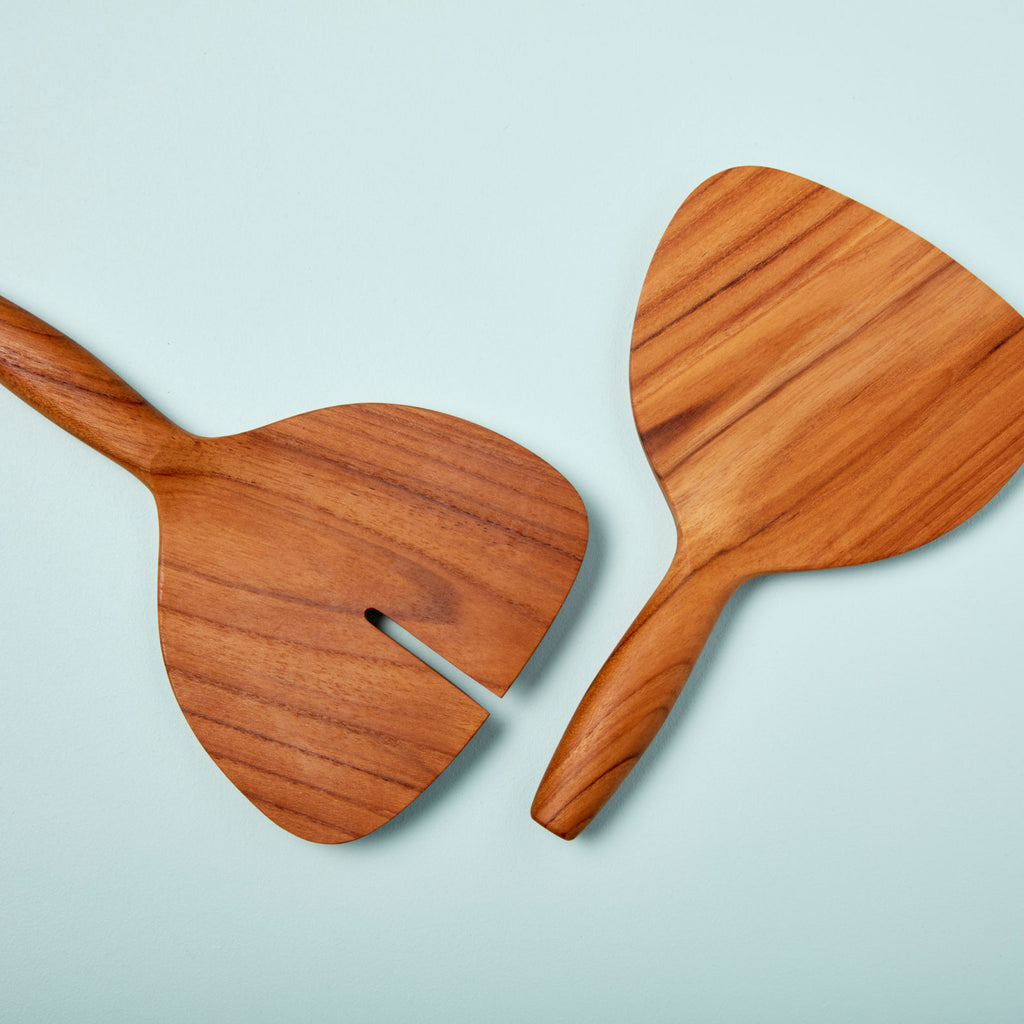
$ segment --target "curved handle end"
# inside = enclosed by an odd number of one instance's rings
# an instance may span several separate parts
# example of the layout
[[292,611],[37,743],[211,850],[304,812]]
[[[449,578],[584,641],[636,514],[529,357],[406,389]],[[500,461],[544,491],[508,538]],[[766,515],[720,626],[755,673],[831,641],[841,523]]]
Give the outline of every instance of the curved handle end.
[[531,816],[538,824],[566,841],[574,839],[583,832],[633,768],[640,755],[636,754],[603,775],[581,792],[574,795],[567,794],[563,777],[555,778],[550,771],[546,774],[539,787],[531,809]]
[[610,657],[582,699],[553,756],[538,789],[530,814],[540,825],[567,840],[577,837],[589,824],[628,775],[656,735],[685,684],[726,603],[740,581],[721,564],[710,563],[692,571],[684,556],[678,555],[668,573]]

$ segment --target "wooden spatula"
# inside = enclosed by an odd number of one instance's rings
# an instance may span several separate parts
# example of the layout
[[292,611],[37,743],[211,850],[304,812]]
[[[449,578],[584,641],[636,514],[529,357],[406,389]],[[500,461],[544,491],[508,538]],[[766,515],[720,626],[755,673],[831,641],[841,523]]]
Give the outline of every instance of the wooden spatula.
[[563,477],[529,451],[481,427],[433,411],[379,404],[341,406],[301,415],[243,434],[220,438],[196,437],[175,426],[80,346],[16,306],[0,299],[0,382],[56,423],[129,470],[149,487],[157,502],[160,526],[159,619],[163,654],[176,697],[196,736],[230,780],[269,818],[304,839],[333,844],[360,837],[392,818],[427,787],[458,753],[487,717],[483,708],[367,621],[382,612],[499,696],[505,692],[546,632],[575,578],[586,544],[586,516],[578,495]]
[[1009,305],[941,251],[891,220],[829,189],[780,170],[748,167],[728,170],[702,184],[679,209],[657,248],[640,296],[631,349],[631,393],[639,436],[678,524],[678,548],[668,573],[587,692],[542,779],[532,812],[537,821],[563,838],[574,838],[596,814],[646,749],[674,703],[728,598],[742,582],[765,573],[856,564],[880,559],[923,545],[959,524],[993,497],[1024,460],[1024,321]]

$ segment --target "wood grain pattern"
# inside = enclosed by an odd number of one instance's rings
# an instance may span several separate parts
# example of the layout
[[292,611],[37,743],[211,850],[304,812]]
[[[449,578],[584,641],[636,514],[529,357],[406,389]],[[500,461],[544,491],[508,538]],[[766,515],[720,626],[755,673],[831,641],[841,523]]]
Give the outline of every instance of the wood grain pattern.
[[568,482],[534,454],[483,427],[428,410],[381,404],[334,406],[224,439],[199,437],[180,430],[80,346],[13,304],[0,299],[0,382],[66,429],[130,470],[152,490],[160,520],[159,621],[164,659],[177,700],[197,737],[228,778],[268,817],[302,838],[331,844],[360,837],[393,817],[432,782],[474,734],[487,715],[479,705],[372,625],[367,613],[381,611],[499,696],[506,691],[547,630],[575,578],[586,544],[586,517],[581,501]]
[[748,166],[723,172],[701,185],[676,213],[657,249],[640,296],[632,341],[630,381],[636,423],[643,445],[678,524],[678,548],[668,574],[585,695],[541,783],[532,811],[537,821],[566,839],[577,835],[598,812],[649,744],[676,699],[730,594],[745,581],[766,573],[856,564],[888,557],[926,543],[961,523],[994,495],[1024,460],[1024,322],[1018,313],[952,259],[907,229],[859,203],[808,180],[776,170]]

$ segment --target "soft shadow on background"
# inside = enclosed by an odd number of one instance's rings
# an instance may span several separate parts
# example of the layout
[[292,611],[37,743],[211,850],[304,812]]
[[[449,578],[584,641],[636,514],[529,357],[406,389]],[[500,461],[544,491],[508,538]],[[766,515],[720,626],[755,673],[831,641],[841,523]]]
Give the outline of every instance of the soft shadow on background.
[[137,483],[13,399],[0,402],[0,889],[0,1017],[21,1022],[348,1021],[771,1024],[1017,1024],[1024,1019],[1024,744],[1020,679],[1024,490],[1017,478],[975,519],[928,548],[878,565],[754,581],[734,596],[665,729],[603,814],[577,841],[562,842],[529,819],[530,802],[548,759],[583,692],[658,582],[671,554],[666,510],[627,413],[629,328],[652,251],[678,205],[706,177],[731,165],[766,164],[804,175],[871,205],[937,243],[1018,308],[1024,307],[1020,51],[1024,8],[990,0],[971,5],[752,3],[702,7],[663,2],[563,4],[136,3],[70,4],[42,0],[5,9],[0,73],[0,291],[84,343],[178,422],[217,435],[343,402],[396,402],[440,410],[484,424],[536,451],[577,485],[591,516],[591,551],[554,629],[503,701],[480,695],[492,716],[440,780],[389,826],[338,849],[303,842],[272,825],[224,779],[183,722],[160,661],[155,608],[155,516]]
[[[712,685],[721,651],[735,631],[734,622],[746,614],[751,601],[755,601],[759,590],[769,584],[771,576],[754,578],[740,587],[727,604],[678,700],[663,725],[638,764],[598,816],[575,841],[603,842],[607,831],[621,827],[617,811],[631,801],[634,788],[643,786],[648,773],[657,769],[672,745],[686,742],[687,719],[691,716],[705,686]],[[1024,473],[1018,471],[989,502],[963,523],[927,544],[881,561],[790,575],[811,576],[824,572],[835,578],[871,578],[885,572],[910,572],[917,559],[941,559],[947,546],[967,543],[973,532],[987,529],[990,518],[1000,515],[1004,505],[1014,501],[1020,502]],[[799,672],[799,666],[794,665],[793,672]],[[794,622],[794,631],[800,627]]]
[[[519,722],[502,704],[502,699],[491,694],[469,677],[431,659],[442,672],[465,692],[489,709],[489,717],[459,755],[424,792],[399,815],[359,841],[361,848],[376,842],[400,842],[404,830],[419,827],[422,817],[434,813],[439,802],[458,798],[461,780],[475,771],[493,754],[497,739],[505,730],[530,728],[526,715]],[[518,696],[528,698],[531,688],[543,684],[545,677],[550,675],[552,661],[562,646],[571,641],[574,629],[591,602],[602,572],[602,560],[607,558],[606,543],[599,513],[588,508],[589,531],[586,553],[578,575],[557,617],[514,683]],[[523,807],[511,804],[506,811],[511,815],[522,815]]]

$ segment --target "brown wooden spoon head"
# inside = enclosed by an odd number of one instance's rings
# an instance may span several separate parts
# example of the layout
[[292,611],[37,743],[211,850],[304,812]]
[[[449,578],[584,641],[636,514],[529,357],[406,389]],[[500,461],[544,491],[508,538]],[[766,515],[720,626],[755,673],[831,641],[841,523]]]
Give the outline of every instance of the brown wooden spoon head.
[[304,839],[334,843],[365,835],[398,813],[449,764],[488,716],[481,706],[370,623],[368,611],[379,610],[493,692],[503,694],[539,643],[573,583],[586,543],[586,515],[574,489],[546,463],[511,441],[476,425],[438,413],[392,405],[353,405],[312,412],[235,437],[191,440],[174,471],[152,477],[161,527],[159,615],[163,654],[176,696],[196,736],[231,781],[271,819]]
[[727,170],[702,184],[676,213],[655,253],[639,301],[631,349],[631,395],[641,440],[674,514],[690,556],[698,565],[727,552],[739,575],[854,564],[887,557],[928,542],[959,524],[993,496],[1024,460],[1024,322],[1017,312],[951,258],[904,227],[849,198],[795,175],[767,168],[746,167]]
[[304,414],[243,434],[221,438],[198,437],[181,430],[104,364],[63,333],[0,297],[0,383],[49,419],[133,473],[152,490],[158,505],[161,535],[159,613],[164,657],[175,693],[194,732],[225,774],[271,819],[305,839],[334,844],[366,834],[393,817],[430,784],[486,719],[485,710],[371,623],[382,612],[499,696],[505,692],[544,635],[572,585],[587,545],[587,518],[578,494],[554,468],[516,443],[477,425],[439,413],[393,405],[349,405]]
[[905,228],[840,194],[782,171],[750,167],[727,170],[701,185],[678,210],[655,253],[640,297],[631,350],[631,390],[638,431],[677,522],[680,542],[668,573],[599,672],[570,721],[538,789],[532,811],[537,822],[567,839],[580,833],[616,790],[654,738],[694,667],[720,613],[738,585],[758,574],[854,564],[884,558],[926,543],[959,524],[995,495],[1024,459],[1024,321],[1014,310],[953,260]]

